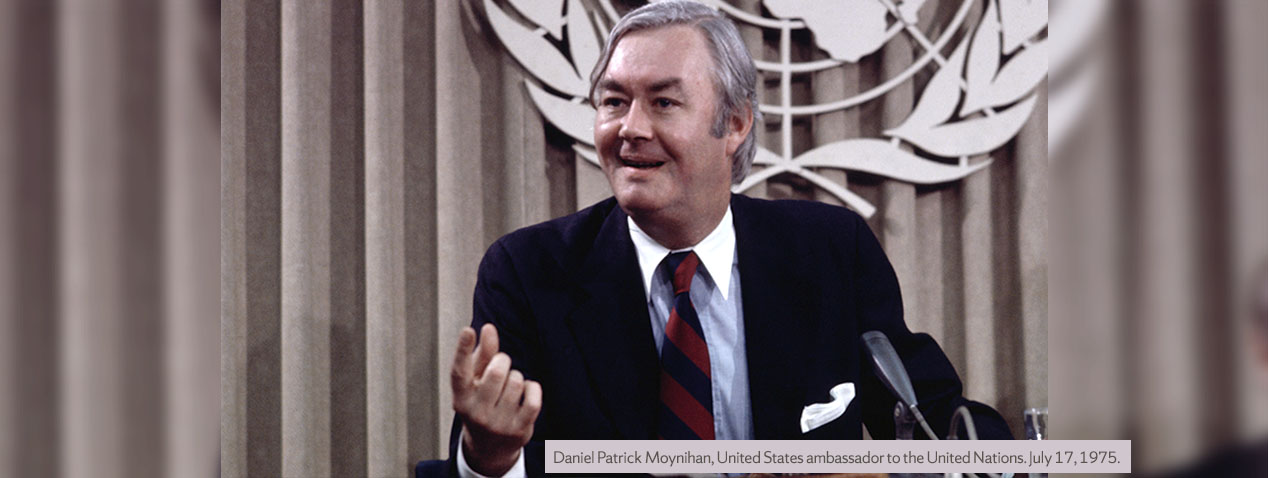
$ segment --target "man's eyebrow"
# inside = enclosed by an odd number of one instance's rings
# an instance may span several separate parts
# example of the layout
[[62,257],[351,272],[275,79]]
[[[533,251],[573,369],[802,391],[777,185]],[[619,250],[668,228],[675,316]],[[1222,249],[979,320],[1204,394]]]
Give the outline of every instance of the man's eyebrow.
[[624,86],[618,82],[610,78],[605,78],[600,80],[596,88],[596,92],[611,91],[624,94],[628,93]]
[[676,89],[681,90],[682,84],[683,82],[681,78],[674,77],[655,82],[650,86],[650,91],[655,92],[660,92],[671,89]]
[[[674,77],[656,81],[652,84],[649,89],[652,93],[657,93],[672,89],[681,90],[683,82],[681,78]],[[608,90],[624,94],[628,94],[628,90],[620,83],[610,78],[601,79],[596,88],[596,92]]]

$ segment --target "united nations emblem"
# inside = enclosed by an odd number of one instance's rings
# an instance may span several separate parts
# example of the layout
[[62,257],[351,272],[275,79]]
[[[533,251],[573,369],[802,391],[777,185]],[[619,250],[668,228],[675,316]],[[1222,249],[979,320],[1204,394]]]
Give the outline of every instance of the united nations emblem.
[[[740,193],[783,172],[799,176],[832,194],[867,218],[876,212],[874,206],[842,185],[817,173],[815,169],[828,168],[863,172],[915,184],[933,184],[956,181],[990,166],[991,160],[969,164],[968,157],[990,153],[1014,138],[1031,114],[1037,100],[1035,89],[1047,75],[1048,0],[962,0],[941,33],[930,39],[917,25],[924,0],[762,0],[768,16],[752,14],[719,0],[701,0],[741,24],[768,30],[780,41],[778,62],[754,58],[759,75],[779,78],[778,102],[759,105],[769,124],[777,121],[781,139],[778,152],[759,145],[752,173],[733,190]],[[589,9],[581,0],[505,0],[503,6],[493,0],[482,0],[488,21],[503,46],[531,76],[524,81],[527,92],[545,120],[574,140],[573,150],[597,167],[597,156],[593,146],[594,107],[588,103],[588,75],[600,56],[603,37],[620,16],[610,0],[594,0]],[[878,138],[855,138],[824,144],[795,155],[791,144],[794,119],[853,108],[883,96],[928,67],[934,71],[909,116]],[[918,49],[909,67],[856,95],[825,103],[792,104],[792,77],[811,74],[861,60],[877,52],[897,35],[907,35]],[[793,62],[788,47],[794,31],[807,30],[828,59],[807,62]],[[974,25],[969,18],[975,2],[986,2]]]

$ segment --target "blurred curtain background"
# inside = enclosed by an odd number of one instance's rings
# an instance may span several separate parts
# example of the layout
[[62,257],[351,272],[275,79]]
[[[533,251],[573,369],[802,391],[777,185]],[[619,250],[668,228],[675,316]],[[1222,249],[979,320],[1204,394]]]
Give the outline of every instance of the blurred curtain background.
[[217,470],[218,240],[218,33],[219,5],[208,1],[63,0],[59,1],[0,0],[0,239],[0,476],[25,477],[90,476],[214,476]]
[[1268,61],[1262,53],[1268,45],[1268,2],[1245,0],[1217,2],[1152,1],[1106,2],[1069,0],[1052,4],[1053,37],[1069,41],[1051,57],[1052,201],[1049,218],[1052,235],[1051,425],[1054,439],[1132,438],[1134,470],[1150,472],[1173,468],[1253,440],[1268,440],[1268,357],[1256,356],[1255,340],[1268,348],[1268,338],[1250,328],[1250,273],[1268,259],[1268,101],[1262,90],[1268,82]]

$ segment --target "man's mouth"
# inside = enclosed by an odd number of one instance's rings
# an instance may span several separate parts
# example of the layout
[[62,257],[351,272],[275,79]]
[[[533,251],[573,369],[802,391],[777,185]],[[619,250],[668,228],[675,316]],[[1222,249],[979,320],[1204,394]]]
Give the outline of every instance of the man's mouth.
[[650,169],[658,167],[666,163],[663,161],[657,161],[635,158],[620,157],[620,162],[625,166],[640,169]]

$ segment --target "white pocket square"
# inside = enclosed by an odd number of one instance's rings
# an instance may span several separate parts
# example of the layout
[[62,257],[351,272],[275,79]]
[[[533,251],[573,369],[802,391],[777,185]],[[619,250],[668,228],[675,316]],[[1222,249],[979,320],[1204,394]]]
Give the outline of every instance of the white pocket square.
[[833,398],[831,402],[825,403],[817,403],[804,407],[800,420],[801,432],[806,433],[838,418],[842,415],[855,396],[855,390],[853,382],[845,382],[835,386],[830,390],[830,394]]

